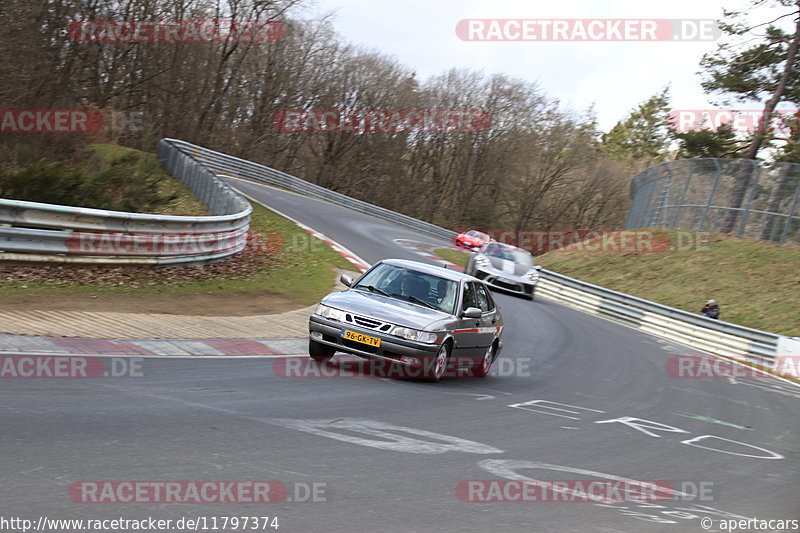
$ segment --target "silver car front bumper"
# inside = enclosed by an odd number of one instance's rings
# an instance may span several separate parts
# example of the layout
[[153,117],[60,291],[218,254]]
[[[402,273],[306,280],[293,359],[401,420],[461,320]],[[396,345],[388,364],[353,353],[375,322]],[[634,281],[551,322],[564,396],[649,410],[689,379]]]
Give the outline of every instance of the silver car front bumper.
[[[400,363],[400,357],[412,357],[423,361],[436,356],[439,348],[439,344],[429,344],[406,340],[367,328],[335,321],[316,315],[312,315],[309,320],[309,326],[310,336],[314,341],[334,347],[340,351],[364,357],[386,359]],[[340,332],[344,329],[382,339],[378,348],[343,339]]]
[[533,296],[535,287],[538,281],[534,281],[524,277],[506,273],[492,268],[478,267],[475,276],[494,288],[517,295],[532,298]]

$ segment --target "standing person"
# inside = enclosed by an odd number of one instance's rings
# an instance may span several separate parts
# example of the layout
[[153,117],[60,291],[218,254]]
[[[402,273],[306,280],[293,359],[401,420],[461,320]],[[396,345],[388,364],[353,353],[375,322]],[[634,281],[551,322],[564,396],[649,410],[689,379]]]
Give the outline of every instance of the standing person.
[[716,300],[712,299],[708,300],[701,310],[701,314],[706,317],[714,319],[718,319],[720,310],[719,306],[716,301]]

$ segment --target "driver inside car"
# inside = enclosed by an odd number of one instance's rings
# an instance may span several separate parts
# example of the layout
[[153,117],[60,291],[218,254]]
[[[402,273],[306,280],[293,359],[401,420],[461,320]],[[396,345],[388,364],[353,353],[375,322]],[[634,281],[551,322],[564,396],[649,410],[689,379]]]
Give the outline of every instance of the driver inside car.
[[407,275],[402,278],[400,286],[400,293],[405,296],[412,297],[422,300],[427,298],[428,294],[428,291],[424,289],[427,283],[419,277],[411,275]]

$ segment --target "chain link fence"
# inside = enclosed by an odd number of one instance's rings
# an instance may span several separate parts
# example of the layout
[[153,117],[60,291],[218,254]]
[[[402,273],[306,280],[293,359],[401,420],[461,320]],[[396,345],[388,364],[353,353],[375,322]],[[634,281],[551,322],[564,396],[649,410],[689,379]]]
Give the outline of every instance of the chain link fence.
[[647,169],[634,177],[631,186],[632,204],[625,225],[626,229],[661,227],[716,233],[729,233],[740,237],[800,245],[800,164],[792,163],[765,164],[754,160],[711,158],[673,160]]

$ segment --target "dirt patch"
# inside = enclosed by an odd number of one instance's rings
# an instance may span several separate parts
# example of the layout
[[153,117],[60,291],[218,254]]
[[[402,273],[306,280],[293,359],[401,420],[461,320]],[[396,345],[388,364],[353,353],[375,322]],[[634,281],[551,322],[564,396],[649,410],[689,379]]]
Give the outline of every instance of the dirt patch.
[[137,292],[108,294],[104,293],[60,294],[30,294],[20,293],[3,295],[0,299],[0,308],[4,311],[74,311],[97,312],[153,313],[206,316],[246,316],[281,313],[304,307],[280,295],[266,291],[237,291],[228,293],[219,293],[205,292],[180,294],[136,293]]
[[136,288],[163,285],[179,286],[185,283],[237,279],[245,279],[273,266],[275,262],[274,255],[277,250],[267,249],[261,250],[250,240],[244,251],[226,260],[200,267],[194,266],[159,267],[122,265],[118,266],[104,265],[36,265],[0,263],[0,288],[4,284],[19,286],[29,283],[45,283],[52,286],[103,286],[107,287],[122,286]]

